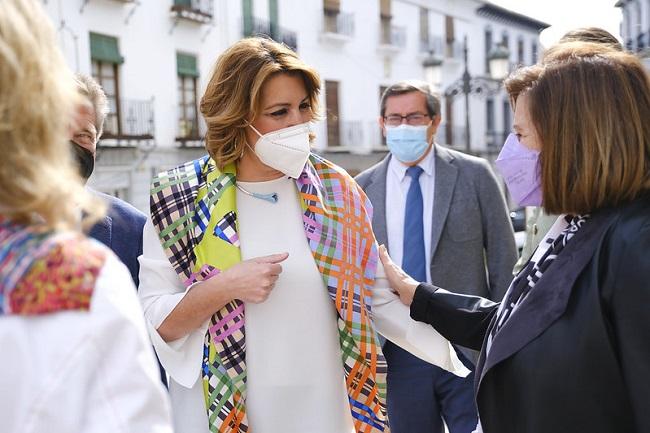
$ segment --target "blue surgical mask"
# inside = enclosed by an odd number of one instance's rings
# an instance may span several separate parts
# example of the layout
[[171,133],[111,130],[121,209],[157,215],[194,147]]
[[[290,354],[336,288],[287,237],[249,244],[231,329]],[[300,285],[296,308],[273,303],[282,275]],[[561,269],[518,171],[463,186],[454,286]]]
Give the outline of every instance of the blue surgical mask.
[[420,125],[416,126],[404,124],[397,126],[386,126],[386,137],[387,145],[392,155],[401,162],[406,164],[414,162],[420,159],[425,154],[429,147],[429,143],[427,139],[427,133],[428,125]]

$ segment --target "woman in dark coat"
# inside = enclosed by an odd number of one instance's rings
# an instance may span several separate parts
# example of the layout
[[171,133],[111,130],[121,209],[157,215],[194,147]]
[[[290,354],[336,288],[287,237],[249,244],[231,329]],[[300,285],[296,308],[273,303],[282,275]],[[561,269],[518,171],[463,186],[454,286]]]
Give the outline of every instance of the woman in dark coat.
[[544,207],[547,212],[561,215],[524,269],[514,279],[501,305],[482,298],[450,293],[441,288],[414,281],[397,267],[382,248],[380,254],[390,281],[415,319],[430,324],[454,343],[481,351],[476,371],[475,390],[480,419],[478,433],[569,433],[650,432],[650,82],[646,71],[635,56],[585,43],[569,43],[548,63],[517,70],[505,83],[515,111],[514,132],[508,139],[496,163],[514,200]]

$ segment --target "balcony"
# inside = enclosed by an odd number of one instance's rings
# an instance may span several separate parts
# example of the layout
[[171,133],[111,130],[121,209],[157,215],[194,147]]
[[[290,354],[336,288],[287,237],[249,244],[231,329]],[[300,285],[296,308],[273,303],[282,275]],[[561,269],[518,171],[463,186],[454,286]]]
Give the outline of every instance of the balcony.
[[105,119],[103,136],[101,137],[103,145],[126,146],[132,146],[144,141],[152,141],[154,137],[154,103],[153,98],[150,100],[128,100],[122,99],[119,103],[119,111],[116,113],[112,108]]
[[456,40],[452,40],[445,43],[444,56],[447,59],[451,59],[455,60],[462,61],[463,57],[463,45],[461,41]]
[[379,49],[388,53],[396,53],[406,46],[406,28],[398,26],[391,25],[389,20],[382,19],[379,31]]
[[420,39],[419,44],[419,52],[422,54],[432,54],[437,57],[442,57],[444,53],[444,45],[442,36],[433,35],[429,35],[427,39]]
[[341,142],[341,146],[349,150],[356,149],[356,150],[363,149],[364,137],[363,123],[359,121],[342,121],[341,124],[341,137],[340,135]]
[[323,17],[323,30],[321,35],[321,39],[333,42],[346,42],[352,39],[354,32],[354,15],[350,13],[345,13],[333,11],[329,11],[325,10]]
[[206,129],[205,123],[202,117],[195,119],[183,117],[187,114],[180,105],[177,110],[177,129],[176,140],[175,140],[180,147],[194,148],[199,147],[204,147],[204,137]]
[[204,24],[212,21],[213,15],[213,0],[173,0],[173,3],[171,7],[171,12],[173,17],[179,19],[183,19]]
[[286,45],[293,50],[297,52],[297,34],[296,32],[285,29],[270,21],[254,17],[248,22],[244,16],[243,29],[243,37],[255,36],[259,36],[271,38],[277,42],[282,43]]

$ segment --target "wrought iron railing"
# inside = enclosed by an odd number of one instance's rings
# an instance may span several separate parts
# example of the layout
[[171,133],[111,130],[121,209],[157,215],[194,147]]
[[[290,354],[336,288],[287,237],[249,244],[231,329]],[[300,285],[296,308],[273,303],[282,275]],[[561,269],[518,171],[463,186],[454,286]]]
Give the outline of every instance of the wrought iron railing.
[[390,21],[386,21],[381,23],[380,28],[380,44],[398,47],[404,47],[406,44],[406,27],[395,26],[390,24]]
[[419,48],[421,53],[431,53],[442,56],[444,53],[444,48],[443,37],[436,35],[429,35],[427,39],[421,39]]
[[462,60],[463,58],[463,42],[456,40],[446,41],[445,46],[445,57],[448,58]]
[[172,12],[183,18],[201,22],[206,22],[212,20],[214,9],[213,0],[173,0],[173,3],[171,7]]
[[354,15],[351,13],[346,13],[330,11],[325,11],[324,16],[324,32],[337,34],[352,37],[354,34]]
[[340,123],[340,141],[342,146],[351,148],[356,147],[358,148],[363,146],[364,135],[363,124],[361,121],[345,121]]
[[247,24],[247,20],[244,16],[243,31],[242,33],[244,37],[253,36],[264,36],[286,45],[295,51],[297,51],[297,33],[278,26],[268,20],[263,19],[256,17],[252,17],[250,24]]
[[177,125],[176,142],[182,147],[196,147],[203,146],[204,137],[207,128],[205,122],[201,116],[193,119],[184,117],[186,113],[180,105],[177,109]]
[[113,111],[109,112],[105,120],[104,127],[103,139],[149,140],[153,139],[155,131],[154,126],[154,108],[153,99],[149,100],[131,100],[121,99],[119,105],[119,112]]

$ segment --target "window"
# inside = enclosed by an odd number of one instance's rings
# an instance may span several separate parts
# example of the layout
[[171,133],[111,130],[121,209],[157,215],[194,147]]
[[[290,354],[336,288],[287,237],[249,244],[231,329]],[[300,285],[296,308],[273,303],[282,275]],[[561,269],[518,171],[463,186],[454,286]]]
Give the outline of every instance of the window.
[[446,57],[451,58],[455,56],[454,48],[455,38],[455,34],[454,17],[446,15],[445,18],[445,23],[446,45]]
[[181,140],[200,140],[198,124],[197,95],[197,79],[199,76],[196,57],[188,54],[177,53],[178,94],[178,134],[177,138]]
[[495,119],[494,104],[494,100],[492,99],[487,99],[486,104],[486,128],[488,132],[488,133],[492,133],[494,131],[495,127]]
[[449,146],[453,146],[454,142],[453,132],[454,130],[453,105],[453,98],[446,97],[445,100],[445,111],[446,121],[445,128],[446,144]]
[[391,4],[391,0],[380,0],[380,14],[381,36],[381,43],[388,45],[392,44],[391,23],[392,25]]
[[[429,10],[421,6],[419,10],[420,16],[420,40],[422,44],[428,48],[429,42]],[[426,51],[425,49],[421,51]]]
[[269,0],[269,16],[271,37],[275,40],[280,40],[281,34],[280,35],[279,21],[278,0]]
[[380,0],[380,17],[382,18],[386,18],[390,19],[392,18],[391,11],[391,0]]
[[505,30],[502,34],[502,39],[501,43],[504,47],[509,49],[509,36],[507,32]]
[[486,28],[485,31],[485,68],[486,74],[490,75],[490,54],[492,50],[492,46],[493,42],[492,37],[492,31],[490,28]]
[[525,64],[524,55],[524,42],[523,38],[519,37],[517,41],[517,61],[519,65],[523,65]]
[[324,7],[323,11],[325,20],[324,21],[325,32],[338,33],[339,31],[339,27],[337,22],[340,12],[340,0],[324,0]]
[[508,100],[504,100],[503,103],[503,132],[504,136],[507,136],[511,131],[511,118],[512,112],[510,103]]
[[101,85],[106,95],[108,102],[109,112],[106,117],[104,125],[104,136],[119,136],[121,132],[120,123],[120,104],[118,74],[119,70],[119,66],[124,60],[119,51],[117,38],[94,33],[90,33],[90,46],[91,52],[92,74],[93,78]]
[[253,8],[253,0],[242,0],[243,18],[243,22],[244,36],[252,36],[254,27]]
[[493,98],[486,99],[486,139],[488,147],[493,147],[497,146],[497,134],[495,131],[495,104]]
[[532,43],[531,49],[532,63],[536,63],[538,60],[538,47],[536,42],[534,40]]
[[340,146],[340,135],[339,112],[339,82],[335,81],[325,81],[326,119],[327,117],[327,139],[328,147],[333,147]]

